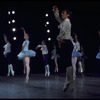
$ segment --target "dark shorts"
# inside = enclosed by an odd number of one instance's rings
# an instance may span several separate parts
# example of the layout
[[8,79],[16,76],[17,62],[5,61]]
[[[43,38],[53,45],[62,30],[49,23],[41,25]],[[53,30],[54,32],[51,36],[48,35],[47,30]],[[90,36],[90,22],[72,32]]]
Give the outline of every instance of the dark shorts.
[[11,57],[11,53],[7,53],[6,58],[8,64],[12,64]]
[[43,59],[45,67],[47,64],[48,66],[48,54],[44,54],[46,55],[43,55]]

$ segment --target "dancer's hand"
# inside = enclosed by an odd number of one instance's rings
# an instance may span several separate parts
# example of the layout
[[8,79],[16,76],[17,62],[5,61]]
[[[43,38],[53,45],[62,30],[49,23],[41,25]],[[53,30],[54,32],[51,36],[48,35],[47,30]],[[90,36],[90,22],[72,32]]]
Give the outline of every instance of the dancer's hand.
[[4,34],[4,37],[6,37],[6,34]]
[[24,27],[21,27],[22,30],[25,30]]
[[58,9],[58,7],[56,6],[51,7],[53,8],[53,11],[57,11]]

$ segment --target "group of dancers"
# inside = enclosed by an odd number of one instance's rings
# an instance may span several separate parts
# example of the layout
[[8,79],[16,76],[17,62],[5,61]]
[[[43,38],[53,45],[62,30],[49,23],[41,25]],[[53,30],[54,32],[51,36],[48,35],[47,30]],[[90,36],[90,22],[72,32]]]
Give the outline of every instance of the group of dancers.
[[[58,27],[60,30],[60,32],[58,36],[57,37],[58,44],[60,49],[61,49],[62,55],[61,55],[64,59],[64,65],[66,68],[66,77],[63,89],[64,92],[68,89],[69,85],[72,92],[74,89],[75,82],[76,76],[76,65],[77,61],[80,67],[80,72],[84,73],[83,72],[85,71],[84,60],[87,58],[84,55],[83,47],[80,47],[80,43],[79,43],[77,35],[75,33],[75,37],[72,37],[71,34],[71,26],[70,17],[72,12],[67,9],[63,10],[61,14],[61,18],[60,19],[59,10],[57,6],[53,6],[53,8],[52,10],[56,19],[60,24]],[[21,31],[22,29],[24,33],[24,38],[25,40],[22,45],[22,49],[20,53],[17,56],[19,60],[23,60],[24,70],[23,69],[24,74],[26,74],[25,82],[28,83],[29,79],[30,68],[29,63],[30,65],[30,57],[34,57],[36,56],[36,52],[34,50],[30,50],[28,49],[29,45],[29,35],[28,35],[23,27],[21,27]],[[45,72],[45,76],[50,76],[50,68],[48,60],[48,50],[45,39],[40,43],[42,44],[37,45],[36,50],[40,48],[40,49],[42,52],[44,64],[45,68],[44,66]],[[8,64],[8,72],[7,76],[9,76],[11,70],[11,73],[14,77],[14,72],[11,60],[11,45],[9,41],[9,40],[6,35],[4,35],[4,39],[6,43],[7,44],[3,47],[5,48],[4,52],[4,56],[6,57]],[[52,54],[51,59],[54,60],[55,64],[55,72],[58,72],[59,68],[58,66],[57,59],[60,58],[60,55],[58,54],[57,53],[56,45],[54,43],[54,50],[50,53]]]

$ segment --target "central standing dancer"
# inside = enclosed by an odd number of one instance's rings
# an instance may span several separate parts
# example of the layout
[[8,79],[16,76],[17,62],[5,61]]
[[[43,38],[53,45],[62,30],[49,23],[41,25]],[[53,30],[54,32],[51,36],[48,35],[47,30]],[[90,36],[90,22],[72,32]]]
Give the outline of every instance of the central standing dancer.
[[72,12],[67,9],[63,10],[61,14],[61,18],[60,19],[58,7],[57,6],[53,6],[53,9],[54,15],[56,19],[60,24],[58,27],[60,30],[60,32],[58,36],[57,37],[58,42],[59,46],[59,49],[60,47],[62,51],[62,55],[64,59],[64,64],[66,68],[66,77],[63,89],[64,93],[68,88],[70,85],[70,88],[73,92],[74,88],[74,84],[73,75],[73,69],[71,59],[72,57],[73,45],[71,41],[71,24],[70,19],[69,19],[72,13]]
[[22,29],[24,33],[24,38],[25,40],[22,45],[22,51],[17,55],[19,60],[23,60],[24,70],[24,75],[26,72],[26,83],[28,83],[30,70],[30,65],[29,67],[30,61],[30,57],[35,57],[36,53],[35,51],[31,50],[28,49],[29,45],[29,36],[26,32],[24,28],[22,26],[21,30]]

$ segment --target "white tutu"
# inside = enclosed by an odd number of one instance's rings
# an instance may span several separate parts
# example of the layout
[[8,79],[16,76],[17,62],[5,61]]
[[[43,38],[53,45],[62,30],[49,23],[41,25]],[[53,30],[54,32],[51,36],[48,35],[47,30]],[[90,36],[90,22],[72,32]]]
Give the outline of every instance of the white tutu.
[[96,56],[97,59],[100,59],[100,52],[98,52]]
[[59,58],[61,57],[57,54],[53,55],[51,57],[52,61],[54,58]]
[[23,51],[21,51],[17,56],[19,60],[23,60],[26,56],[31,57],[35,57],[36,56],[36,52],[32,50],[28,50],[26,51],[21,52]]
[[75,51],[72,52],[72,57],[81,57],[83,55],[79,52]]

